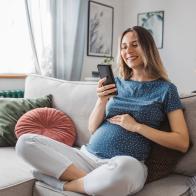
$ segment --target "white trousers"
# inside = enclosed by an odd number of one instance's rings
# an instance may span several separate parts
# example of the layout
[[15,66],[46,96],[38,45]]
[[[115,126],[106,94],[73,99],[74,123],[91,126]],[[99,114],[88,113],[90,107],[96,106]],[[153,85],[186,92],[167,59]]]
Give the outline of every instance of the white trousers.
[[47,175],[55,177],[58,179],[68,167],[72,164],[88,173],[84,178],[84,188],[85,192],[89,195],[110,196],[124,196],[133,194],[137,192],[142,189],[145,183],[147,176],[147,167],[143,163],[132,157],[128,156],[117,156],[110,159],[101,159],[90,153],[85,149],[84,145],[80,150],[66,145],[62,143],[56,141],[44,136],[33,134],[23,134],[19,139],[16,145],[16,150],[17,154],[39,171]]

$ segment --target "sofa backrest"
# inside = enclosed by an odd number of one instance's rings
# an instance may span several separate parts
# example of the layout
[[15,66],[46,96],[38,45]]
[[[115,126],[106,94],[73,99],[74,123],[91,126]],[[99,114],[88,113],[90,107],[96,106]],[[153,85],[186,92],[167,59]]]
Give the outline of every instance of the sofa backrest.
[[185,118],[188,126],[191,144],[191,146],[189,150],[182,158],[178,163],[174,171],[177,173],[178,173],[191,176],[196,175],[196,94],[187,97],[181,98],[181,99],[184,109]]
[[77,137],[76,146],[80,146],[87,143],[89,139],[90,135],[88,128],[88,119],[91,112],[96,102],[97,98],[96,92],[96,88],[97,82],[73,81],[66,81],[52,78],[38,75],[31,74],[26,78],[25,87],[25,98],[37,98],[49,94],[53,95],[53,107],[62,111],[71,117],[74,122],[76,126],[77,132]]

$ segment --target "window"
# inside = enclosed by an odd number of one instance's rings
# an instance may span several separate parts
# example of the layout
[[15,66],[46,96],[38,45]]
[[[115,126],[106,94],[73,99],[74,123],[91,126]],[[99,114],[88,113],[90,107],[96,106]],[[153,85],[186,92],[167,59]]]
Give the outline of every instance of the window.
[[23,74],[34,72],[33,58],[33,54],[31,46],[31,42],[29,34],[26,13],[24,0],[1,0],[0,3],[0,60],[0,74]]

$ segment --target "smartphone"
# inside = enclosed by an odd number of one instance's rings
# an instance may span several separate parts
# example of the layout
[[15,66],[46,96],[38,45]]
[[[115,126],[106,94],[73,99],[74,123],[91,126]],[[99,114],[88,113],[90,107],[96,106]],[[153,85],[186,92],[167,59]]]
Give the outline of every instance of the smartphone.
[[[106,77],[106,81],[102,84],[105,85],[112,84],[116,84],[115,81],[111,66],[111,65],[102,64],[98,64],[97,66],[100,78],[102,79],[102,78]],[[116,90],[113,94],[112,92],[113,95],[117,95],[118,93]]]

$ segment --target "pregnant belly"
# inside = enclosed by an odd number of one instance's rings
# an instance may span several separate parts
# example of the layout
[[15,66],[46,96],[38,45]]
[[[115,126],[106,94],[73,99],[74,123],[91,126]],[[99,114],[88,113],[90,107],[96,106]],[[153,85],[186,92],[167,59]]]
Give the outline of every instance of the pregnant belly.
[[109,123],[110,122],[105,121],[96,131],[92,136],[90,139],[89,143],[87,146],[87,150],[92,153],[99,157],[104,158],[111,158],[115,156],[124,155],[133,156],[133,157],[138,159],[139,160],[144,160],[148,157],[150,149],[150,141],[145,138],[139,134],[128,131],[121,127],[121,126]]

